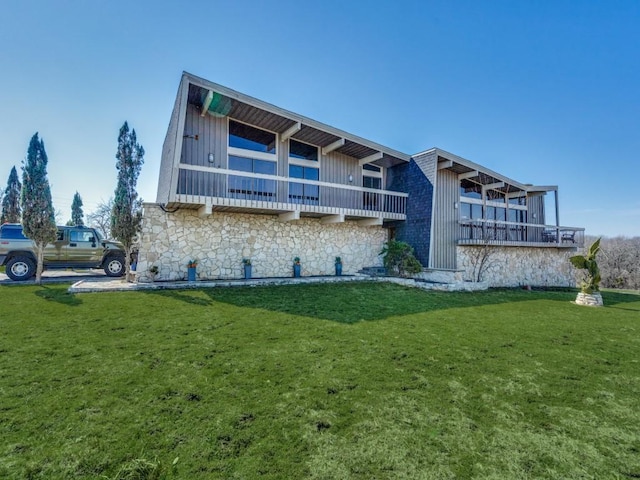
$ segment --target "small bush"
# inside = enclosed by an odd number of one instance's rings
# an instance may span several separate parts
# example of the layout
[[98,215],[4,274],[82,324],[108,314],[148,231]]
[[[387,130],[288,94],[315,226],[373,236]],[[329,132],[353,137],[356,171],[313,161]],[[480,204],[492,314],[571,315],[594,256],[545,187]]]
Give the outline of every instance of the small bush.
[[418,273],[422,271],[422,266],[418,259],[414,256],[414,248],[405,242],[391,240],[385,244],[380,254],[384,255],[383,262],[388,271],[399,276],[406,277]]

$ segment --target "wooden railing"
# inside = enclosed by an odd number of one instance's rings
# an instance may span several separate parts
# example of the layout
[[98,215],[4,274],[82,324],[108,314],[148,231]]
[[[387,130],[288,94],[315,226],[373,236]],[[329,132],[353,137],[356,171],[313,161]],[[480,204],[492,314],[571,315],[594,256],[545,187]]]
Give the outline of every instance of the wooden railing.
[[328,207],[405,215],[406,209],[407,194],[402,192],[380,190],[326,182],[215,168],[181,165],[178,178],[177,194],[194,196],[257,201],[309,206]]
[[496,245],[530,245],[564,247],[584,247],[584,228],[547,225],[476,219],[477,220],[461,220],[459,224],[458,245],[481,245],[485,244]]

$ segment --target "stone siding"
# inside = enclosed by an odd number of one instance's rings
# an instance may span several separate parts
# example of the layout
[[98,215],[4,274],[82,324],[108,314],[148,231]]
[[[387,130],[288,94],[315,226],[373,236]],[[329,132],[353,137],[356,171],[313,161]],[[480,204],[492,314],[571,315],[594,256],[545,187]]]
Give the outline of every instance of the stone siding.
[[382,258],[378,255],[387,239],[387,230],[380,226],[365,227],[351,221],[335,224],[322,224],[319,219],[305,218],[290,222],[281,222],[277,216],[236,213],[215,213],[201,219],[195,210],[182,209],[172,213],[165,212],[156,204],[145,204],[138,267],[138,282],[148,282],[154,280],[147,270],[154,264],[159,270],[155,280],[184,280],[187,275],[187,262],[191,259],[198,259],[197,275],[199,280],[214,279],[237,279],[243,277],[242,258],[252,259],[252,277],[287,277],[292,275],[293,257],[300,256],[303,276],[316,275],[331,275],[335,274],[334,261],[336,256],[342,257],[344,275],[354,274],[364,266],[382,266]]
[[493,287],[541,286],[550,287],[576,287],[576,273],[568,258],[576,253],[570,249],[539,248],[531,247],[507,247],[457,246],[457,253],[458,267],[464,271],[464,280],[473,280],[474,260],[482,249],[488,248],[489,255],[481,279]]

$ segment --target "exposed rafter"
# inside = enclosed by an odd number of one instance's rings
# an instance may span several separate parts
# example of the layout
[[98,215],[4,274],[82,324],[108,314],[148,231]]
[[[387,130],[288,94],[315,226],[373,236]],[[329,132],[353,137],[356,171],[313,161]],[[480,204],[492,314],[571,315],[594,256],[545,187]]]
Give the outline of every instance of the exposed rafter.
[[296,133],[301,130],[301,123],[297,122],[280,135],[281,142],[285,142],[287,140]]
[[359,159],[359,166],[363,166],[364,165],[383,158],[383,153],[381,152],[377,152],[373,154],[368,156],[361,159]]
[[498,182],[494,183],[485,185],[482,186],[486,189],[497,189],[502,188],[505,186],[505,182]]
[[344,138],[340,138],[340,139],[322,148],[322,154],[325,155],[345,145],[345,140]]
[[479,172],[476,170],[472,171],[471,171],[464,173],[462,173],[458,175],[458,180],[462,180],[471,178],[476,177],[479,175]]
[[213,91],[209,90],[203,104],[201,113],[201,117],[205,116],[213,99]]
[[438,164],[438,170],[440,170],[450,168],[453,166],[453,161],[451,160],[446,160],[444,161],[439,161]]

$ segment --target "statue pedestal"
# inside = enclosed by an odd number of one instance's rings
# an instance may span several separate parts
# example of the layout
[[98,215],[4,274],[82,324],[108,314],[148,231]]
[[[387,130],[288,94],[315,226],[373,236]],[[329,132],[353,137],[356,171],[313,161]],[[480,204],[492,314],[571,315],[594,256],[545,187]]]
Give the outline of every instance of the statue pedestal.
[[576,297],[575,303],[579,305],[589,306],[593,306],[597,307],[599,306],[603,306],[603,302],[601,294],[599,293],[586,294],[581,292]]

